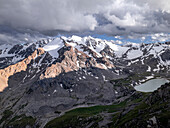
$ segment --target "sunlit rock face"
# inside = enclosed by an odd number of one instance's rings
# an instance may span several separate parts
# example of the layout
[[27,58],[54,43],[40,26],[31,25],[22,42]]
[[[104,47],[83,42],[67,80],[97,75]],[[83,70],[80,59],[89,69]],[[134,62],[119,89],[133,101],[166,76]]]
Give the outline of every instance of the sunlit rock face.
[[[143,44],[138,44],[118,45],[113,42],[90,37],[83,37],[73,36],[71,37],[59,37],[25,44],[9,45],[2,45],[0,48],[0,95],[1,99],[0,104],[0,108],[2,111],[12,107],[12,111],[16,111],[20,114],[27,114],[39,119],[40,124],[49,118],[49,115],[54,117],[59,115],[54,111],[62,111],[70,109],[77,105],[100,104],[105,105],[121,101],[132,95],[135,91],[134,86],[157,76],[169,78],[170,73],[169,43]],[[26,106],[20,109],[22,104]]]
[[35,50],[31,55],[19,62],[15,64],[13,64],[5,68],[0,70],[0,81],[1,85],[0,87],[0,91],[4,91],[2,90],[5,89],[8,85],[8,78],[13,75],[17,73],[22,71],[26,71],[27,67],[28,64],[37,57],[43,54],[44,54],[44,50],[39,48]]
[[119,66],[127,67],[131,69],[136,72],[142,72],[146,71],[148,74],[159,73],[164,71],[169,72],[170,59],[169,58],[169,42],[164,43],[146,44],[137,44],[133,43],[122,46],[115,44],[111,41],[102,40],[97,38],[89,37],[83,37],[74,36],[70,37],[63,37],[52,39],[48,39],[36,42],[21,45],[19,44],[13,46],[11,45],[2,45],[1,49],[0,60],[1,60],[0,65],[1,71],[0,69],[1,74],[0,79],[1,83],[0,87],[2,92],[4,88],[8,86],[8,78],[16,73],[27,70],[27,66],[32,60],[34,65],[34,61],[36,61],[37,56],[40,56],[40,62],[38,62],[37,66],[41,67],[42,60],[47,58],[44,58],[43,54],[50,56],[50,62],[46,64],[45,68],[44,68],[39,77],[41,80],[47,78],[53,78],[57,76],[61,73],[65,73],[78,70],[82,68],[88,68],[95,67],[100,69],[109,70],[114,70],[115,73],[120,74],[122,70]]

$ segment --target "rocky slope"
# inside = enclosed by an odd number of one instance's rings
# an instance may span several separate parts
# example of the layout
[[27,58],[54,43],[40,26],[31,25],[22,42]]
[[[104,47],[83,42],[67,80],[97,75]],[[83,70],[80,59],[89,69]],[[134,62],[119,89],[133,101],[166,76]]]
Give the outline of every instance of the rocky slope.
[[144,94],[137,92],[135,93],[124,101],[116,104],[104,106],[97,106],[86,108],[80,108],[72,110],[66,113],[66,114],[47,123],[46,128],[56,127],[60,128],[75,127],[84,127],[82,128],[89,127],[97,127],[118,128],[127,128],[131,127],[138,128],[169,128],[170,126],[169,122],[170,120],[170,113],[169,109],[170,105],[170,83],[167,83],[161,87],[156,91],[150,94]]
[[[165,83],[167,84],[163,85],[157,90],[147,96],[141,101],[139,103],[134,109],[131,109],[131,107],[125,107],[123,111],[119,113],[119,118],[114,122],[110,124],[110,126],[115,127],[134,127],[144,128],[148,127],[157,128],[166,128],[170,127],[170,122],[169,124],[170,118],[170,110],[169,112],[170,104],[170,83]],[[131,106],[133,106],[132,104]]]
[[[9,126],[13,127],[16,126],[9,123],[16,118],[20,123],[26,119],[29,121],[24,123],[24,127],[28,124],[31,126],[43,127],[48,121],[57,117],[64,111],[81,106],[102,105],[106,105],[123,101],[136,93],[135,89],[132,87],[151,78],[159,77],[170,78],[170,57],[169,59],[170,51],[169,42],[164,43],[146,44],[129,44],[122,46],[114,44],[114,42],[88,37],[81,38],[76,36],[70,37],[63,37],[52,39],[48,39],[27,44],[20,44],[12,46],[2,46],[0,52],[0,110],[1,119],[0,126]],[[5,112],[7,120],[6,122],[3,116]]]
[[6,88],[8,85],[8,78],[13,75],[17,73],[22,71],[26,71],[27,67],[28,64],[37,57],[43,54],[44,54],[44,50],[39,48],[40,49],[35,50],[32,54],[23,60],[15,64],[9,66],[5,68],[0,70],[0,81],[1,85],[0,87],[0,91],[3,91],[5,87]]

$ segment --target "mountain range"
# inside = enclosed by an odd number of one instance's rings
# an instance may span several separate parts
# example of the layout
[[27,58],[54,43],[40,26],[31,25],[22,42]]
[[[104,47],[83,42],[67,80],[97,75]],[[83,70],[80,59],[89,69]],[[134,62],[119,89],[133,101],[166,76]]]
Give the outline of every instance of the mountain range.
[[0,50],[0,127],[9,128],[38,127],[45,128],[60,127],[64,128],[73,127],[138,127],[140,128],[145,127],[165,128],[170,126],[170,115],[169,108],[170,104],[169,100],[170,96],[169,83],[167,83],[152,93],[145,93],[136,91],[134,87],[151,79],[158,78],[163,78],[170,79],[170,42],[144,44],[128,43],[124,45],[117,44],[113,41],[109,41],[91,37],[80,37],[76,36],[68,37],[60,36],[62,37],[50,38],[44,39],[36,42],[11,45],[1,45]]

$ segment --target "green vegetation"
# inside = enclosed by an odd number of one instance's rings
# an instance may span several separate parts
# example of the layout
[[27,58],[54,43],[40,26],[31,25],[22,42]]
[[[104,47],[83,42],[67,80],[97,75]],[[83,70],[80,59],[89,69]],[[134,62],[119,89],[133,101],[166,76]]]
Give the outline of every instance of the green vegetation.
[[[156,100],[153,104],[149,105],[144,99],[147,99],[148,96],[150,96],[150,93],[138,93],[138,92],[133,95],[124,101],[118,104],[101,106],[96,106],[84,108],[78,108],[65,113],[63,116],[56,118],[46,124],[45,128],[58,128],[79,127],[84,127],[89,126],[93,128],[95,128],[99,127],[99,122],[103,120],[103,118],[106,118],[101,114],[104,113],[110,113],[112,116],[112,122],[108,124],[108,127],[112,128],[129,127],[133,128],[139,126],[147,126],[147,121],[148,121],[153,117],[155,116],[157,120],[161,125],[166,127],[168,124],[168,119],[170,119],[170,112],[168,108],[169,105],[168,102],[161,102],[161,100]],[[134,106],[129,109],[128,110],[128,106]],[[123,112],[127,111],[126,114]]]
[[150,76],[151,74],[148,72],[145,73],[132,75],[130,76],[132,80],[138,82],[140,80],[146,79],[146,76]]
[[77,126],[75,127],[80,127],[85,126],[93,122],[93,126],[94,124],[95,126],[99,124],[96,124],[103,119],[102,118],[100,115],[93,116],[89,116],[85,114],[86,115],[81,114],[75,115],[77,114],[70,115],[72,114],[67,114],[67,113],[61,117],[55,119],[49,122],[45,127],[46,128],[64,128],[73,127]]
[[26,125],[33,126],[35,125],[35,121],[36,121],[33,117],[29,116],[28,117],[25,115],[19,115],[21,116],[16,116],[11,119],[4,127],[11,127],[12,126],[14,128],[22,128],[28,126]]
[[[147,127],[147,122],[151,118],[155,116],[161,126],[167,126],[169,122],[170,117],[169,104],[167,100],[162,100],[162,94],[161,96],[149,93],[135,92],[128,98],[122,102],[118,103],[119,104],[105,105],[101,105],[89,107],[78,108],[67,112],[63,115],[52,120],[46,124],[45,128],[59,128],[80,127],[85,127],[98,128],[99,126],[99,121],[101,124],[101,122],[105,117],[106,116],[112,117],[111,121],[112,122],[108,124],[108,127],[113,128],[129,127],[131,128],[139,126]],[[9,127],[16,128],[23,128],[27,126],[34,127],[36,123],[36,119],[30,116],[22,115],[16,116],[14,117],[13,113],[10,109],[3,112],[3,115],[0,121],[0,125],[4,121],[3,128]],[[132,78],[136,77],[136,81],[139,76],[134,75],[136,76],[131,76],[127,78],[114,80],[109,81],[114,84],[116,86],[127,86],[132,82]],[[23,109],[27,104],[28,103],[21,105],[20,105],[19,109]],[[56,114],[61,114],[61,112],[59,111],[55,111]],[[165,99],[167,98],[167,94],[166,97]]]
[[140,80],[146,79],[146,76],[150,76],[152,74],[148,73],[144,73],[142,74],[133,74],[126,78],[116,79],[114,80],[110,80],[111,83],[115,85],[113,86],[129,86],[132,82],[133,81],[138,82]]
[[[98,122],[103,120],[103,118],[101,115],[102,112],[106,113],[110,113],[110,114],[114,113],[113,116],[112,123],[111,123],[107,126],[113,127],[115,123],[118,124],[116,123],[120,124],[118,126],[120,126],[125,123],[132,119],[134,118],[132,117],[137,117],[138,115],[138,110],[146,107],[146,104],[141,104],[142,100],[143,102],[144,97],[148,96],[148,93],[138,93],[120,103],[111,105],[103,105],[88,107],[78,108],[65,113],[65,114],[60,117],[54,119],[46,124],[45,128],[60,128],[77,127],[84,127],[90,124],[92,124],[92,127],[98,127]],[[126,107],[132,104],[136,104],[137,107],[133,110],[135,111],[129,112],[123,119],[121,116],[121,111]],[[122,119],[120,123],[118,119]],[[131,118],[128,118],[129,117]]]
[[0,121],[0,125],[3,121],[5,121],[12,116],[13,112],[10,110],[5,110],[3,113],[3,115]]
[[168,119],[170,119],[170,111],[164,111],[164,112],[157,116],[159,121],[161,125],[165,127],[168,126]]
[[119,113],[114,114],[111,121],[113,121],[107,125],[109,126],[107,127],[112,128],[114,127],[114,126],[117,122],[121,115],[121,112],[117,112]]
[[125,101],[118,104],[113,105],[99,106],[88,107],[80,108],[75,109],[65,113],[63,116],[56,118],[48,123],[47,124],[45,127],[46,128],[62,128],[73,127],[75,126],[80,127],[84,125],[86,126],[87,125],[91,123],[92,123],[92,126],[90,127],[98,127],[98,122],[104,119],[98,114],[102,112],[106,112],[110,113],[118,111],[126,106],[126,101]]
[[[147,126],[147,121],[154,116],[156,116],[158,120],[161,125],[166,127],[168,123],[168,119],[170,119],[170,111],[168,110],[164,110],[165,108],[168,109],[167,103],[163,103],[161,104],[157,103],[150,106],[144,102],[141,102],[140,104],[133,109],[127,113],[123,115],[121,114],[123,113],[118,113],[114,115],[113,114],[112,121],[113,122],[108,125],[111,128],[113,127],[116,128],[124,127],[125,125],[132,128],[138,126],[142,125],[143,126]],[[161,114],[157,113],[155,112],[161,112]],[[153,114],[149,114],[153,112],[155,113]],[[139,124],[136,124],[137,123]]]
[[3,127],[4,128],[10,127],[15,128],[22,128],[28,126],[26,125],[33,126],[35,124],[35,120],[34,118],[30,116],[28,117],[24,115],[23,115],[12,117],[13,113],[11,110],[5,110],[3,113],[3,115],[0,121],[0,125],[3,121],[4,122]]
[[113,84],[115,85],[113,86],[123,86],[121,85],[126,86],[127,86],[131,83],[131,79],[132,78],[129,77],[125,78],[113,80],[109,81]]
[[140,104],[140,105],[136,107],[132,110],[123,116],[122,117],[118,122],[117,127],[122,126],[124,126],[122,125],[129,121],[131,121],[131,120],[136,118],[140,115],[141,115],[140,111],[139,110],[143,111],[142,110],[144,111],[147,107],[147,104],[144,103]]

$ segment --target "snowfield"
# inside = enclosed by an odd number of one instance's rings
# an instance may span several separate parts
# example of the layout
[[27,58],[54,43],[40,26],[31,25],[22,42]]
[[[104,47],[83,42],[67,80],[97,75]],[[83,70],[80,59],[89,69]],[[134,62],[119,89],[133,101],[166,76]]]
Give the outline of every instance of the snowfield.
[[43,47],[45,51],[48,51],[50,55],[56,58],[58,58],[59,54],[58,56],[58,50],[62,48],[64,45],[63,41],[59,38],[57,38],[55,39],[49,43],[47,45]]

